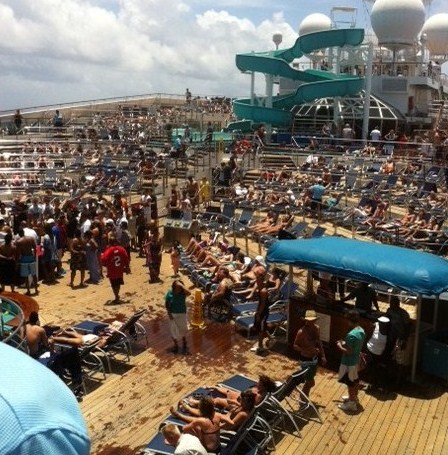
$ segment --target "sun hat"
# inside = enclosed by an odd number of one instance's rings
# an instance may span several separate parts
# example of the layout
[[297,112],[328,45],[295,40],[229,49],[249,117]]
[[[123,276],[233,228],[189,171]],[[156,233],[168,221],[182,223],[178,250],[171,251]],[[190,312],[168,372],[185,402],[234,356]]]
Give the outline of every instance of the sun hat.
[[313,310],[306,310],[306,312],[304,318],[305,320],[310,321],[314,321],[318,319],[318,317],[315,311]]
[[258,255],[255,257],[255,261],[256,261],[261,265],[264,267],[266,267],[266,263],[264,257],[260,255]]

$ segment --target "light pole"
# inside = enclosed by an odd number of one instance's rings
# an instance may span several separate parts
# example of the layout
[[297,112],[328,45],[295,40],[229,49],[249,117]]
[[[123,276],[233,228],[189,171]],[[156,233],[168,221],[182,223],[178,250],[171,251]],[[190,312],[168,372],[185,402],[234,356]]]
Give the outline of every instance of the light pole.
[[278,50],[280,43],[281,45],[282,39],[282,34],[278,32],[275,32],[272,37],[272,41],[273,41],[276,47],[276,50]]

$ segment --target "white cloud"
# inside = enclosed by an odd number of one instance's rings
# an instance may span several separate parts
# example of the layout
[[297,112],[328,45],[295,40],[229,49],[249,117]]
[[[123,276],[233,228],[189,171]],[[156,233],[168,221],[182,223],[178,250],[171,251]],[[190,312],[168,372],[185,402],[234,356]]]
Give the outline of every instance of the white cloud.
[[271,49],[273,45],[271,39],[272,33],[279,30],[293,43],[296,35],[280,13],[258,25],[248,19],[235,16],[224,10],[212,9],[203,12],[193,9],[194,2],[186,0],[38,0],[2,0],[0,7],[0,83],[0,110],[33,105],[156,92],[183,93],[187,86],[196,94],[247,94],[249,85],[247,77],[240,75],[235,65],[235,53]]

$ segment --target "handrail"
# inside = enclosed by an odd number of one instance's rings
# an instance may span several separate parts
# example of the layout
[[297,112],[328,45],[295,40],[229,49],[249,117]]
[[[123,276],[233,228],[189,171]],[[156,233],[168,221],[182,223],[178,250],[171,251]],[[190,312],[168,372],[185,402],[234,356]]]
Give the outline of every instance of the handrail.
[[[0,295],[0,337],[1,341],[14,347],[26,350],[23,339],[22,338],[20,332],[25,323],[25,319],[24,314],[21,308],[18,304],[11,300]],[[17,325],[11,332],[6,329],[5,316],[12,315],[17,322]]]
[[[75,102],[54,104],[26,107],[19,108],[22,113],[23,114],[35,112],[42,112],[47,113],[53,109],[66,109],[78,107],[91,107],[107,103],[117,103],[121,102],[124,103],[136,101],[148,100],[152,99],[156,100],[169,99],[178,99],[185,102],[185,94],[173,94],[158,92],[160,93],[155,93],[138,95],[115,97],[95,99],[96,100],[84,100]],[[227,99],[230,98],[223,95],[214,95],[210,97],[209,95],[198,94],[199,100],[218,98]],[[6,116],[10,116],[14,114],[17,108],[0,111],[0,118]]]

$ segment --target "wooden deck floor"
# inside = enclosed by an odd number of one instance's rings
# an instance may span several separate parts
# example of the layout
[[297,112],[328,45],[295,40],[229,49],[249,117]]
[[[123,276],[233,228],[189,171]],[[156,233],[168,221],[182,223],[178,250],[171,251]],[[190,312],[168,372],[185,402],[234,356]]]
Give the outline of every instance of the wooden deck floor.
[[[44,321],[49,323],[72,324],[83,319],[116,319],[130,314],[141,306],[149,310],[143,321],[149,332],[149,347],[145,348],[144,342],[139,342],[128,365],[114,364],[114,373],[98,384],[92,384],[81,405],[92,438],[92,455],[129,455],[137,453],[157,431],[159,424],[169,413],[169,407],[190,391],[205,384],[213,384],[235,373],[242,373],[255,377],[263,372],[280,381],[297,368],[297,360],[278,352],[272,352],[266,357],[259,357],[249,350],[253,343],[234,331],[233,326],[210,323],[202,330],[192,330],[190,336],[190,356],[168,354],[166,350],[171,344],[162,296],[171,284],[169,257],[164,255],[162,283],[149,285],[143,260],[132,257],[132,275],[126,277],[123,296],[130,302],[119,306],[105,306],[104,302],[112,296],[107,282],[85,289],[71,290],[64,282],[54,287],[42,286],[38,300]],[[448,395],[445,386],[434,381],[406,387],[398,391],[375,395],[360,391],[361,411],[352,416],[337,408],[346,387],[338,383],[335,370],[319,369],[312,397],[320,409],[324,422],[305,421],[301,423],[303,437],[299,439],[289,434],[278,435],[275,454],[328,454],[341,455],[377,452],[387,454],[426,454],[437,455],[448,453],[447,421],[448,417]],[[258,254],[256,246],[250,245],[251,253]]]
[[[277,379],[285,378],[297,365],[295,360],[277,352],[271,352],[266,358],[260,358],[248,350],[253,344],[234,332],[233,327],[214,323],[208,325],[205,329],[192,332],[191,355],[185,356],[168,354],[164,351],[169,344],[166,320],[158,319],[151,322],[150,347],[134,356],[131,367],[123,368],[122,373],[113,375],[102,385],[87,395],[81,405],[90,429],[93,445],[92,453],[98,455],[133,454],[157,432],[158,425],[168,413],[169,407],[191,390],[205,384],[213,384],[235,373],[242,373],[255,377],[263,372]],[[448,453],[448,440],[446,426],[448,415],[448,396],[444,387],[433,383],[422,385],[408,385],[396,392],[376,393],[360,392],[361,410],[355,414],[348,414],[337,408],[346,387],[337,382],[337,373],[331,370],[319,369],[313,396],[324,420],[323,424],[313,421],[299,421],[302,431],[302,439],[288,434],[278,435],[275,454],[319,453],[338,454],[380,453],[393,454],[439,454]]]

